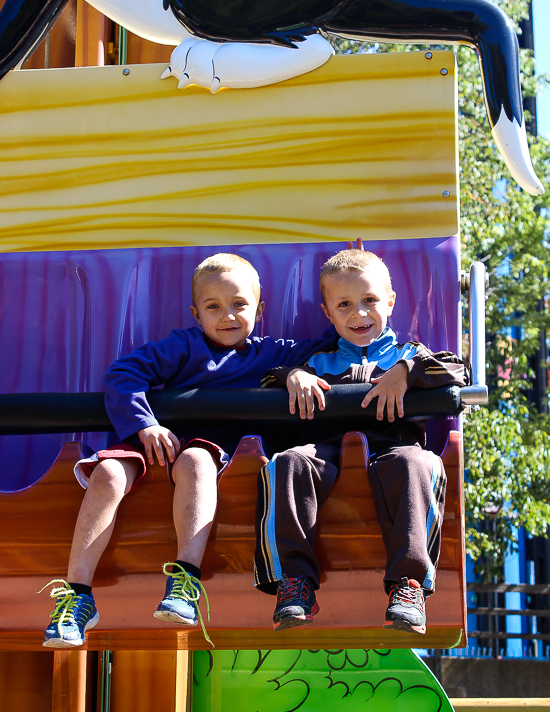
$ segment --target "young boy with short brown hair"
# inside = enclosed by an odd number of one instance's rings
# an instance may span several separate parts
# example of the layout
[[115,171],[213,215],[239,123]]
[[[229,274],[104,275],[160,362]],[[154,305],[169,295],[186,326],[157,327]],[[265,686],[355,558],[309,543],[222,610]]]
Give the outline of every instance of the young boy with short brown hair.
[[[341,251],[325,263],[320,278],[323,310],[340,337],[337,352],[314,354],[302,368],[292,369],[282,367],[271,370],[263,383],[288,387],[291,413],[297,400],[301,418],[313,418],[315,398],[321,409],[325,409],[324,392],[337,383],[373,383],[361,406],[365,407],[377,397],[377,424],[366,433],[370,452],[369,476],[387,555],[384,585],[389,598],[384,627],[424,634],[426,623],[423,599],[434,591],[443,515],[446,478],[441,459],[425,448],[424,422],[404,422],[403,396],[413,386],[428,388],[451,384],[466,385],[468,376],[464,364],[451,352],[434,353],[418,342],[399,344],[387,321],[394,308],[396,298],[386,264],[373,253],[353,249]],[[317,513],[329,494],[338,473],[339,448],[328,442],[295,447],[274,456],[261,471],[256,522],[255,586],[264,592],[278,595],[272,622],[276,631],[309,623],[319,610],[315,593],[320,583],[320,571],[313,549]]]
[[75,647],[85,643],[85,630],[97,624],[99,617],[92,592],[92,580],[100,558],[111,537],[118,507],[123,497],[135,489],[156,457],[160,465],[170,462],[171,478],[174,485],[174,521],[178,545],[175,562],[163,568],[168,577],[164,596],[153,615],[161,620],[193,625],[202,620],[198,606],[202,590],[200,566],[215,512],[217,499],[217,476],[229,459],[222,445],[197,437],[183,445],[177,436],[157,421],[147,401],[146,393],[153,387],[162,385],[166,388],[235,388],[258,387],[265,370],[274,366],[294,366],[322,347],[335,343],[333,334],[316,341],[304,340],[297,343],[290,340],[250,337],[264,310],[258,273],[248,261],[234,254],[220,253],[206,259],[195,270],[192,280],[192,312],[198,326],[183,330],[176,329],[165,340],[145,344],[113,363],[104,375],[106,409],[122,444],[101,451],[77,463],[75,474],[86,491],[76,524],[69,561],[67,578],[54,581],[60,585],[51,591],[56,603],[51,622],[44,632],[44,646],[58,648]]

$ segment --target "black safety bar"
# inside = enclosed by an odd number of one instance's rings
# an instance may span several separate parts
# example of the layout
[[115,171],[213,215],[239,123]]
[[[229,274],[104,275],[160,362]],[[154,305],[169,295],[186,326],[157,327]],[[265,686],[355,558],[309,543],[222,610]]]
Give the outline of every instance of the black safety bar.
[[[179,429],[206,425],[210,427],[224,427],[230,424],[237,425],[243,421],[264,425],[301,427],[300,416],[289,414],[289,395],[284,389],[215,389],[171,390],[151,390],[146,396],[159,422],[167,427]],[[0,435],[71,433],[112,431],[113,427],[106,413],[103,393],[21,393],[17,394],[0,394]],[[457,417],[463,409],[459,386],[448,386],[430,389],[413,388],[404,395],[405,421]],[[365,410],[359,405],[371,386],[367,384],[333,386],[326,394],[326,410],[315,412],[315,422],[327,424],[345,419],[357,419],[358,430],[376,419],[376,398]]]

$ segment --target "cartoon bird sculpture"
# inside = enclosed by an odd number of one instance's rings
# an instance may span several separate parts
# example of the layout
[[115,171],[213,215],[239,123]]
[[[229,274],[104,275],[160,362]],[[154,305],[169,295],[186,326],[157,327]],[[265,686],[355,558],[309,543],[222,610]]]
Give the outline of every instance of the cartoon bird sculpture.
[[[331,45],[319,34],[319,30],[344,38],[401,43],[465,44],[475,48],[481,64],[487,110],[495,141],[512,175],[522,188],[534,195],[542,194],[544,189],[533,169],[529,155],[522,104],[519,71],[519,50],[514,28],[505,13],[489,0],[283,0],[106,0],[87,0],[91,5],[119,24],[140,36],[158,43],[177,46],[162,77],[176,76],[180,88],[192,83],[210,87],[213,93],[223,86],[239,88],[270,84],[310,71],[327,61],[332,53]],[[56,20],[68,0],[6,0],[0,14],[0,78],[28,55]]]

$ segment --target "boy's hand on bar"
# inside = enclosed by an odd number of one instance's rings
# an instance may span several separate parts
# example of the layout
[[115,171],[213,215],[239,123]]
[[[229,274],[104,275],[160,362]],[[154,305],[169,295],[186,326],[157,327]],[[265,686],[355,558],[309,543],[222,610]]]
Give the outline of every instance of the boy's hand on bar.
[[291,414],[295,413],[297,400],[301,419],[313,419],[314,415],[314,401],[316,397],[320,410],[324,410],[325,404],[324,390],[330,390],[331,387],[325,380],[300,369],[295,369],[288,374],[287,381],[287,386],[289,393],[289,409]]
[[380,377],[371,379],[373,387],[366,396],[361,405],[364,409],[374,398],[378,397],[377,412],[377,420],[383,420],[385,406],[387,410],[387,417],[389,422],[394,422],[395,418],[395,406],[397,406],[397,414],[401,419],[404,415],[403,397],[407,390],[407,377],[408,373],[405,364],[398,363]]
[[179,440],[169,429],[159,425],[153,425],[138,431],[138,435],[144,447],[147,460],[150,465],[154,465],[154,454],[156,454],[158,461],[161,466],[165,466],[165,452],[170,463],[174,462],[181,448]]

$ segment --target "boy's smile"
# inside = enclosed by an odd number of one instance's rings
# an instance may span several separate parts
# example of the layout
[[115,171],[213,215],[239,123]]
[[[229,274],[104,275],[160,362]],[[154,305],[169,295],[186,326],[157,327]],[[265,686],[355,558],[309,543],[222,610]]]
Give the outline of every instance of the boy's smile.
[[324,303],[322,307],[326,315],[334,325],[338,334],[352,344],[362,347],[368,346],[377,339],[386,327],[388,318],[392,313],[395,300],[395,292],[388,293],[383,275],[373,267],[362,271],[349,270],[336,273],[326,278],[324,288]]
[[196,305],[190,307],[197,322],[203,329],[204,333],[210,340],[227,348],[238,348],[244,345],[263,313],[264,303],[258,301],[247,269],[239,268],[229,271],[203,275],[198,282],[196,288]]

